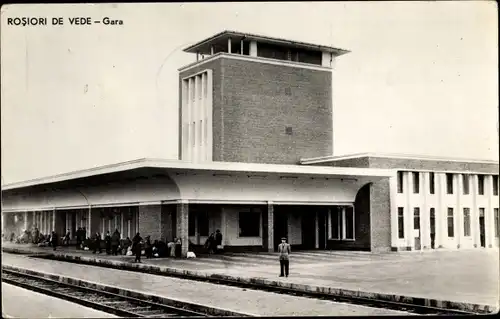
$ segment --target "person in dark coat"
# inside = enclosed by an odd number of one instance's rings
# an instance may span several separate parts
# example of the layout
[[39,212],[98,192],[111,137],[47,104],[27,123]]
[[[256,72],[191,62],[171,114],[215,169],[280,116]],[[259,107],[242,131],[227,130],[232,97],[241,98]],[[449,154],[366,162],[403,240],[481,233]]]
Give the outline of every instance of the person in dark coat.
[[120,234],[118,230],[117,228],[111,237],[111,246],[113,256],[118,254],[118,248],[120,244]]
[[145,255],[147,259],[148,259],[152,258],[153,252],[152,254],[153,249],[150,238],[150,236],[146,236],[145,245],[144,244]]
[[53,230],[51,237],[51,246],[52,246],[54,251],[55,251],[57,246],[58,246],[58,243],[59,239],[57,233],[54,231]]
[[81,233],[82,229],[80,226],[76,231],[76,249],[80,249],[82,241],[82,238]]
[[107,232],[105,238],[105,244],[106,254],[111,254],[111,237],[109,232]]
[[100,255],[102,253],[101,244],[101,237],[99,233],[97,232],[96,232],[93,239],[93,253],[95,254],[98,249]]
[[282,242],[278,247],[279,258],[280,264],[280,277],[284,277],[284,274],[287,278],[289,274],[289,256],[291,252],[291,248],[289,244],[286,242],[286,238],[285,237],[281,238]]
[[222,250],[222,241],[223,237],[219,229],[217,229],[216,232],[215,237],[216,253],[220,253]]
[[135,262],[141,263],[142,244],[142,238],[140,235],[140,233],[137,233],[134,237],[132,241],[132,251],[134,252],[135,256]]
[[215,234],[213,233],[211,233],[209,237],[208,237],[206,241],[205,246],[207,249],[209,254],[213,254],[215,251]]

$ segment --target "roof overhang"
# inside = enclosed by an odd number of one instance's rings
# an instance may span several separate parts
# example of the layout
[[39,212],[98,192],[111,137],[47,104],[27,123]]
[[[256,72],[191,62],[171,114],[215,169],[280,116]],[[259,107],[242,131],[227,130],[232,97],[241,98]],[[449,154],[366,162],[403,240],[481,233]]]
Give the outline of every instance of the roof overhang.
[[293,165],[265,164],[230,162],[217,162],[195,163],[177,160],[151,159],[144,158],[132,161],[108,165],[100,167],[72,172],[53,176],[4,185],[1,192],[40,185],[51,184],[103,175],[118,174],[143,169],[156,169],[156,171],[167,170],[173,172],[191,172],[202,171],[215,173],[252,174],[260,174],[290,176],[320,177],[325,178],[348,178],[359,177],[384,178],[390,177],[395,174],[392,170],[384,169],[374,169],[343,167],[328,167]]
[[221,162],[199,163],[153,159],[138,160],[7,185],[2,189],[2,212],[25,211],[132,205],[142,205],[142,203],[171,203],[181,201],[197,203],[226,203],[231,204],[272,202],[278,204],[292,204],[305,203],[309,205],[329,205],[353,202],[358,191],[363,186],[395,175],[395,171],[382,169],[349,168],[290,165],[258,164]]
[[238,41],[245,39],[250,41],[254,40],[261,43],[265,43],[274,44],[286,47],[306,49],[331,53],[335,56],[339,56],[350,52],[350,51],[334,47],[314,44],[302,42],[271,37],[233,31],[223,31],[211,37],[196,43],[184,49],[183,51],[190,53],[211,54],[211,46],[214,45],[226,45],[229,38]]

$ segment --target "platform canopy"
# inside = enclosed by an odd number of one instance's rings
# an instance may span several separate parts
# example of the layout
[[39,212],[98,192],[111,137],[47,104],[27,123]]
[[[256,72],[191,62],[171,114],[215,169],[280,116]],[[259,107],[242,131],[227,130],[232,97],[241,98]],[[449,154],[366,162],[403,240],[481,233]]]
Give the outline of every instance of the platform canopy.
[[2,189],[2,210],[6,212],[11,211],[22,211],[134,205],[157,203],[172,203],[184,201],[195,203],[217,203],[222,204],[263,203],[316,205],[353,203],[359,189],[368,183],[395,176],[395,172],[391,170],[375,169],[289,165],[259,164],[220,162],[198,163],[152,159],[142,159],[133,161],[6,185]]
[[205,54],[207,55],[211,54],[211,46],[223,46],[227,45],[229,37],[230,38],[235,41],[247,40],[248,41],[256,41],[259,43],[275,44],[283,47],[296,48],[319,51],[331,53],[335,56],[339,56],[350,52],[350,51],[338,48],[327,46],[284,39],[260,35],[258,35],[233,31],[223,31],[211,37],[196,43],[184,49],[184,52]]

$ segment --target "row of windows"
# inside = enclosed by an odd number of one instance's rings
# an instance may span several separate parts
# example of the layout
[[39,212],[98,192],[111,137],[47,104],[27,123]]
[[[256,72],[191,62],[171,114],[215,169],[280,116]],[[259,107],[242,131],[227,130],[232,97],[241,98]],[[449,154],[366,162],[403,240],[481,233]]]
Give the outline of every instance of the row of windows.
[[332,209],[331,214],[331,225],[330,223],[331,231],[331,239],[342,240],[354,240],[354,209],[350,206],[345,207],[337,207],[336,209]]
[[[470,195],[470,174],[459,174],[462,176],[463,186],[463,195]],[[420,193],[420,176],[419,172],[411,172],[413,179],[413,193],[416,194]],[[446,190],[447,194],[454,194],[453,183],[453,174],[447,172],[446,177]],[[397,185],[398,193],[404,193],[403,172],[397,172]],[[429,194],[435,194],[435,173],[431,172],[429,174]],[[485,175],[478,175],[478,195],[484,195],[484,183]],[[493,195],[497,196],[498,192],[499,184],[498,175],[493,175],[493,186],[492,184],[493,191]]]
[[[261,230],[260,221],[261,211],[251,209],[251,211],[239,212],[238,216],[239,230],[239,237],[259,237]],[[189,212],[188,229],[188,236],[196,236],[196,228],[197,228],[199,236],[209,236],[209,214],[206,212],[199,211],[197,212]]]
[[[464,237],[471,237],[471,219],[470,208],[463,208],[463,217]],[[454,208],[448,208],[447,217],[447,233],[448,237],[453,238],[455,235],[454,212]],[[404,221],[405,219],[403,207],[398,207],[398,238],[403,239],[405,236]],[[500,222],[499,217],[499,209],[494,207],[494,217],[495,237],[499,237]],[[413,215],[414,221],[414,229],[419,230],[420,228],[420,208],[415,206]],[[435,235],[435,209],[430,207],[430,233]],[[484,222],[485,208],[479,208],[479,221],[480,227],[484,228]]]

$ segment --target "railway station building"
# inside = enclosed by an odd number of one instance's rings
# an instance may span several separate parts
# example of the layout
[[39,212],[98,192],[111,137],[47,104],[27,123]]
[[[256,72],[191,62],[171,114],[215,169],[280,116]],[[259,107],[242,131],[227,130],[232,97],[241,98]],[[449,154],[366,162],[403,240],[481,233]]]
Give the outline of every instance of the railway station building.
[[209,234],[220,229],[226,251],[274,251],[284,235],[294,249],[334,249],[375,251],[445,249],[490,248],[499,246],[498,162],[488,161],[386,154],[357,154],[346,156],[333,156],[332,83],[332,68],[336,60],[348,51],[337,48],[230,31],[225,31],[188,47],[183,51],[196,55],[196,61],[179,69],[179,156],[178,160],[142,159],[2,186],[2,234],[37,227],[42,233],[70,231],[73,237],[78,227],[86,227],[88,235],[118,229],[123,238],[134,236],[136,232],[164,241],[181,237],[183,254],[204,244]]

